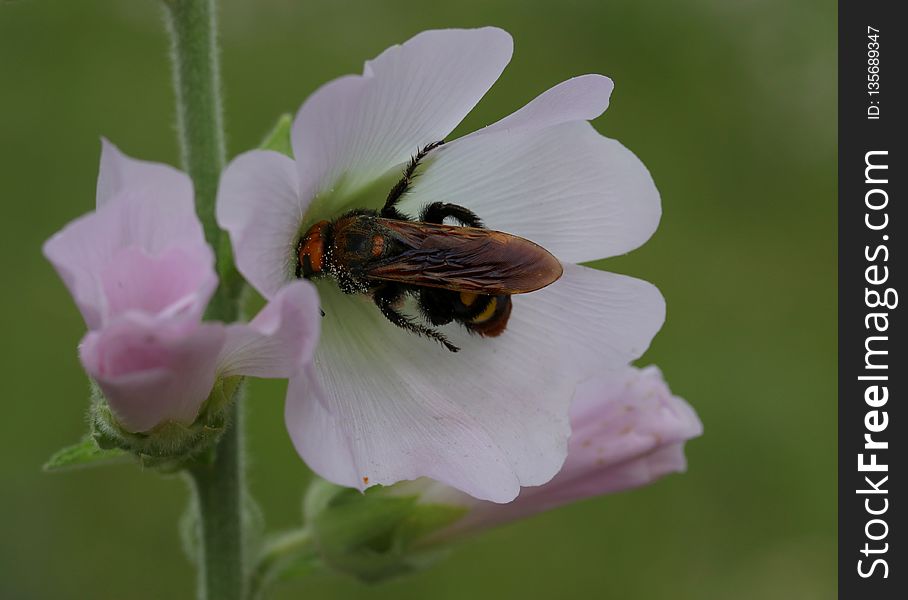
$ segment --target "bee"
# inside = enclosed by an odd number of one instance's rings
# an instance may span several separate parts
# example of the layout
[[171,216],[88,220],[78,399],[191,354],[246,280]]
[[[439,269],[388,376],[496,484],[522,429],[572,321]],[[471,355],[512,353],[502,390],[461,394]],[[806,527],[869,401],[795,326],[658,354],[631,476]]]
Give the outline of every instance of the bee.
[[[332,277],[345,294],[369,294],[384,317],[396,326],[437,341],[453,353],[460,350],[435,328],[456,321],[472,333],[487,337],[499,336],[505,329],[512,309],[511,296],[538,290],[558,280],[563,272],[560,262],[544,248],[521,237],[485,228],[479,217],[463,206],[434,201],[422,209],[417,221],[399,212],[397,205],[410,186],[421,161],[443,141],[425,147],[412,157],[401,178],[391,190],[381,210],[354,209],[331,221],[323,220],[312,225],[298,241],[296,276],[308,279]],[[407,295],[414,297],[420,311],[430,327],[401,312],[399,307]],[[444,224],[450,218],[459,224]]]

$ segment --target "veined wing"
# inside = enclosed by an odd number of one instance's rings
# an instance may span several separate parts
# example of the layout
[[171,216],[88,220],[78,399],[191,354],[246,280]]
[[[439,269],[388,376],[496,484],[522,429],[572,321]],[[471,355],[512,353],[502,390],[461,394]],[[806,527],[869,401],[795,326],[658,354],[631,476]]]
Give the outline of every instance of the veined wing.
[[539,245],[520,237],[488,229],[382,219],[376,220],[404,250],[371,266],[365,272],[369,278],[458,291],[490,295],[517,294],[535,291],[556,281],[563,272],[562,266],[554,256]]

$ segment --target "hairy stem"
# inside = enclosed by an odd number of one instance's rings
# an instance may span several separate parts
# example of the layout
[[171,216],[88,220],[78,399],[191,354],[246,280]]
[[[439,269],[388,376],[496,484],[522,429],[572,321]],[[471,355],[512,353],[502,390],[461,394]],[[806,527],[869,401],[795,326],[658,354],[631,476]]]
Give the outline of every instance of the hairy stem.
[[247,577],[243,520],[245,481],[243,464],[242,407],[238,396],[232,404],[230,424],[217,445],[214,460],[210,463],[199,463],[188,470],[193,483],[194,500],[200,520],[199,598],[203,600],[239,600],[246,597]]
[[[196,207],[208,241],[219,257],[218,268],[222,283],[209,306],[207,318],[230,321],[237,317],[240,286],[230,284],[232,268],[229,252],[222,249],[223,239],[215,219],[215,202],[219,176],[225,162],[225,154],[218,57],[215,0],[164,0],[166,19],[172,42],[173,75],[177,109],[177,124],[183,165],[194,183]],[[246,597],[247,577],[243,522],[245,499],[243,428],[241,386],[232,403],[229,425],[214,450],[211,462],[201,462],[189,468],[199,522],[199,597],[204,600],[242,600]]]
[[221,233],[215,221],[215,201],[219,175],[225,163],[225,151],[222,110],[220,98],[220,80],[217,44],[215,0],[165,0],[168,28],[171,35],[174,85],[176,96],[178,133],[183,164],[193,181],[195,188],[196,208],[204,227],[206,239],[215,250],[219,250]]

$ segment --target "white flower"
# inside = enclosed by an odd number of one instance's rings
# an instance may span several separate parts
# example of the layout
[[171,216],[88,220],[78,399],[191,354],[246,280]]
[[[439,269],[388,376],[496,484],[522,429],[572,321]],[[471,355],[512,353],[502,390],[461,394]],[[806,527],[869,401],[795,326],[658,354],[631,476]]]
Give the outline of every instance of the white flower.
[[[598,134],[588,122],[606,109],[613,82],[604,76],[586,75],[562,82],[504,120],[431,151],[399,208],[410,216],[433,200],[459,204],[473,210],[489,228],[525,237],[545,247],[565,264],[562,279],[543,290],[513,297],[513,310],[506,331],[496,339],[472,336],[456,324],[443,327],[444,334],[462,350],[455,355],[438,344],[394,327],[364,295],[344,295],[330,279],[317,284],[325,317],[314,363],[290,381],[286,409],[287,426],[298,452],[317,473],[335,483],[359,488],[427,476],[486,500],[507,502],[524,486],[542,485],[554,476],[564,462],[570,430],[568,412],[576,384],[590,375],[620,369],[643,353],[664,320],[664,303],[657,289],[646,282],[573,264],[625,253],[647,241],[661,217],[659,195],[643,163],[619,143]],[[271,151],[251,151],[236,158],[222,175],[217,207],[219,224],[230,233],[239,270],[268,299],[294,279],[298,239],[315,220],[336,218],[351,208],[379,208],[411,155],[426,145],[446,138],[498,78],[512,55],[511,36],[498,28],[427,31],[367,62],[362,76],[344,76],[319,88],[300,108],[292,129],[293,159]]]

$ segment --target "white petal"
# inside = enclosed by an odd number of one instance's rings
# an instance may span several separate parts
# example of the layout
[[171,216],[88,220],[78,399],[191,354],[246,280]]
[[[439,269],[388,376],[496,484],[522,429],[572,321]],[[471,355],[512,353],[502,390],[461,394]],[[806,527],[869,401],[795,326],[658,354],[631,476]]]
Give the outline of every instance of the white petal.
[[480,339],[451,329],[450,333],[462,350],[454,355],[435,342],[408,333],[387,322],[366,297],[343,295],[329,284],[319,287],[326,315],[315,361],[317,382],[298,386],[292,386],[288,393],[288,428],[298,450],[311,467],[332,482],[360,488],[428,475],[482,499],[505,503],[515,497],[521,485],[538,485],[550,479],[562,465],[569,431],[567,413],[575,382],[565,360],[549,346],[538,347],[532,335],[518,330],[495,339]]
[[545,247],[564,262],[583,262],[625,253],[645,242],[656,229],[661,213],[659,194],[647,170],[640,160],[617,141],[601,136],[586,122],[574,121],[539,129],[528,127],[498,130],[457,140],[435,150],[424,171],[416,180],[401,206],[405,213],[416,214],[421,206],[434,200],[457,204],[471,209],[491,228],[525,237]]
[[254,150],[238,156],[227,166],[220,179],[217,202],[217,219],[220,226],[229,232],[238,269],[257,290],[267,298],[273,297],[282,286],[292,279],[296,263],[295,251],[309,196],[301,194],[296,167],[292,159],[273,151]]
[[320,324],[319,299],[314,287],[309,282],[297,281],[285,287],[247,324],[234,324],[227,327],[227,336],[219,361],[219,368],[222,376],[243,375],[266,378],[286,378],[297,372],[305,364],[310,362],[317,342]]
[[479,338],[452,324],[444,331],[462,350],[454,355],[432,341],[415,336],[388,323],[365,296],[343,296],[330,282],[319,287],[325,312],[323,334],[316,353],[314,381],[304,377],[288,391],[287,426],[301,456],[320,475],[339,484],[361,488],[424,476],[444,482],[481,499],[507,503],[524,486],[539,485],[549,480],[562,465],[568,428],[567,413],[576,382],[592,373],[618,368],[641,353],[662,322],[664,307],[658,291],[646,282],[567,264],[561,281],[541,291],[516,297],[507,330],[499,338]]
[[390,47],[375,59],[366,63],[362,76],[346,76],[324,85],[309,97],[298,113],[292,131],[293,150],[304,180],[319,181],[319,190],[326,191],[342,184],[346,190],[356,190],[405,161],[421,147],[446,137],[475,105],[497,79],[510,59],[513,44],[510,36],[501,29],[487,27],[481,29],[424,31],[402,44]]
[[564,272],[560,280],[546,288],[533,293],[513,297],[514,307],[507,332],[519,327],[534,331],[539,345],[548,344],[560,347],[559,352],[565,355],[577,376],[583,379],[594,374],[622,368],[642,355],[665,320],[665,302],[658,289],[646,281],[578,265],[564,264]]
[[290,435],[295,447],[310,469],[337,484],[363,489],[365,485],[360,478],[361,471],[357,467],[347,436],[349,427],[344,426],[334,414],[326,409],[327,402],[325,392],[320,383],[313,363],[309,363],[289,381],[285,406],[285,419]]
[[505,130],[514,130],[525,127],[539,129],[566,122],[581,120],[592,120],[602,114],[608,107],[610,95],[614,87],[612,80],[602,75],[588,74],[569,79],[545,91],[519,110],[491,125],[472,133],[469,137]]

